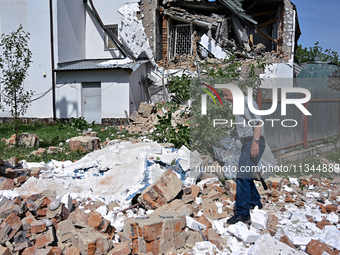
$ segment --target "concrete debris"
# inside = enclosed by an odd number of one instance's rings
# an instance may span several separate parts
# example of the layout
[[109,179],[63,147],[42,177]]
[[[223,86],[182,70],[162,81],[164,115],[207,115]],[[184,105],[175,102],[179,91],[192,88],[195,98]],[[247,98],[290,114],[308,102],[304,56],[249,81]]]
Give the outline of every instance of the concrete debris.
[[146,103],[145,102],[141,102],[138,109],[138,113],[142,115],[142,116],[147,118],[150,117],[154,110],[154,106]]
[[122,6],[118,11],[122,16],[121,32],[119,33],[120,37],[132,52],[136,58],[144,52],[147,56],[152,64],[156,65],[153,54],[150,47],[148,39],[146,36],[142,23],[137,17],[137,12],[140,12],[139,7],[137,2],[135,3],[127,3]]
[[230,225],[227,230],[227,231],[235,236],[240,239],[247,243],[254,243],[260,236],[259,234],[253,231],[249,230],[248,229],[247,225],[241,222],[239,222],[234,225]]
[[[18,144],[26,147],[30,147],[30,148],[35,146],[39,143],[39,139],[37,135],[34,134],[24,133],[18,136]],[[16,135],[14,134],[8,139],[6,139],[6,146],[13,147],[16,143]]]
[[252,224],[253,227],[258,229],[261,230],[265,229],[267,221],[266,212],[264,211],[259,210],[258,207],[256,207],[251,214]]
[[[159,124],[159,118],[164,117],[167,112],[167,109],[161,109],[155,110],[155,105],[149,104],[142,102],[138,108],[138,112],[136,111],[129,115],[129,119],[134,123],[128,125],[121,126],[118,128],[127,130],[131,134],[137,134],[146,135],[152,133],[156,129],[155,125]],[[186,119],[185,114],[185,108],[182,106],[180,106],[180,109],[175,112],[171,115],[172,117],[171,123],[174,128],[176,128],[177,124],[185,124]]]
[[90,152],[95,150],[100,149],[100,141],[98,137],[84,136],[77,136],[79,137],[75,137],[71,138],[69,142],[70,148],[71,151],[75,151],[79,150],[85,152]]
[[123,236],[123,240],[129,240],[132,244],[132,254],[144,254],[150,252],[153,254],[165,254],[171,251],[175,251],[185,246],[185,239],[186,235],[184,231],[185,227],[185,218],[183,215],[179,215],[175,212],[163,214],[157,216],[152,214],[148,219],[142,219],[132,218],[125,221]]
[[187,227],[193,230],[198,231],[205,230],[207,227],[203,224],[197,221],[190,217],[186,216],[186,223]]
[[167,170],[157,179],[155,183],[147,187],[138,198],[138,202],[146,208],[149,209],[155,209],[162,206],[175,198],[181,190],[182,182],[171,170]]
[[[165,254],[169,253],[180,254],[301,254],[337,254],[340,249],[339,210],[340,196],[338,178],[332,180],[319,176],[303,176],[296,178],[270,177],[267,183],[270,189],[264,190],[262,186],[258,186],[264,207],[260,211],[257,207],[250,212],[252,222],[249,226],[240,222],[234,225],[229,225],[225,222],[234,214],[236,183],[230,179],[222,183],[213,173],[200,173],[194,178],[190,177],[195,165],[210,165],[217,164],[211,158],[189,150],[185,147],[179,149],[165,148],[158,143],[146,141],[137,143],[127,142],[110,142],[105,148],[91,152],[77,162],[63,162],[35,163],[19,162],[14,158],[10,160],[1,160],[0,199],[0,243],[6,252],[24,254],[130,254]],[[96,138],[95,134],[83,137]]]
[[216,42],[215,40],[210,38],[205,34],[201,37],[201,39],[200,44],[207,50],[215,57],[219,59],[228,59],[231,54],[222,49]]
[[270,234],[265,234],[260,237],[253,246],[249,249],[248,254],[257,255],[292,255],[297,254],[301,255],[306,254],[305,252],[296,250],[270,236]]

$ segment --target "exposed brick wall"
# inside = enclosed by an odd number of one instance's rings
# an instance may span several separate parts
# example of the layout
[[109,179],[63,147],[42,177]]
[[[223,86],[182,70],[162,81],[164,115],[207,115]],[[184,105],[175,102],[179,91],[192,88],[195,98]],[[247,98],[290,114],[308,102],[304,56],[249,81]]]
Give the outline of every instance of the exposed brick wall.
[[[21,124],[28,124],[30,125],[35,123],[36,122],[40,123],[41,124],[54,124],[58,123],[52,119],[54,118],[31,118],[21,117],[23,118],[19,118]],[[101,124],[106,125],[114,126],[115,125],[123,125],[128,124],[126,118],[102,118],[101,123]],[[5,123],[9,123],[15,120],[11,117],[0,117],[0,124]],[[58,120],[60,120],[64,121],[65,120],[68,122],[72,119],[68,118],[62,118]]]
[[[32,118],[20,117],[19,120],[21,124],[34,124],[34,122],[38,122],[42,124],[54,124],[57,122],[53,121],[53,118]],[[0,117],[0,124],[5,123],[9,123],[15,120],[11,117]]]
[[163,48],[162,53],[162,60],[159,61],[159,65],[162,66],[166,66],[168,62],[168,57],[167,59],[168,51],[168,16],[163,16],[162,27],[162,44]]
[[284,17],[285,15],[284,4],[281,4],[280,9],[280,14],[278,33],[278,39],[277,52],[282,52],[283,50],[283,43],[284,25]]
[[102,123],[104,125],[114,126],[117,125],[124,125],[128,124],[128,123],[126,118],[102,118],[101,124]]

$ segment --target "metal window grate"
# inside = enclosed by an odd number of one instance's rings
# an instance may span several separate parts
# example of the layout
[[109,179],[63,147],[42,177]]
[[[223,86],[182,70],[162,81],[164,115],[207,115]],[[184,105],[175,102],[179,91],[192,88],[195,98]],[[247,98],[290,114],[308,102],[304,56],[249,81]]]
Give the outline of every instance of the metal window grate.
[[170,53],[170,58],[173,58],[174,56],[181,55],[191,54],[192,48],[192,25],[190,24],[188,24],[183,25],[173,25],[171,31]]

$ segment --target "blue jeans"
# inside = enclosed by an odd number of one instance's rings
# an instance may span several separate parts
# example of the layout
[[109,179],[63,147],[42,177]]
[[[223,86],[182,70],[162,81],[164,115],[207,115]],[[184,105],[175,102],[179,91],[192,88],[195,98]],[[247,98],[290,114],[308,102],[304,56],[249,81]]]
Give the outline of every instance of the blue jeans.
[[240,159],[239,160],[237,176],[236,183],[236,201],[235,212],[238,216],[249,217],[250,215],[250,206],[261,205],[261,198],[256,187],[252,177],[252,171],[251,167],[257,165],[264,151],[265,147],[265,141],[260,139],[259,146],[259,153],[256,158],[251,156],[251,147],[252,141],[247,142],[242,146]]

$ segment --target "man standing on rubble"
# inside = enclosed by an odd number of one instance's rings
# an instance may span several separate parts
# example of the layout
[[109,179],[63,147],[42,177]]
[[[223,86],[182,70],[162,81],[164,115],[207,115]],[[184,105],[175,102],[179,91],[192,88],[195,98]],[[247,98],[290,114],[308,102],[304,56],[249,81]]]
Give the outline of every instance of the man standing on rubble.
[[[255,115],[250,112],[248,106],[248,100],[246,96],[244,98],[244,115],[235,115],[237,132],[242,144],[241,153],[238,165],[238,170],[236,178],[236,203],[234,216],[227,220],[227,224],[234,224],[240,221],[246,223],[250,223],[250,210],[256,206],[260,209],[262,208],[261,198],[253,180],[253,175],[252,173],[257,165],[265,149],[264,132],[262,127],[263,123],[261,118],[259,115]],[[233,95],[229,89],[223,89],[224,98],[231,103],[233,102]],[[253,104],[256,109],[259,109],[256,103],[253,99]],[[232,85],[237,85],[233,83],[228,83]]]

